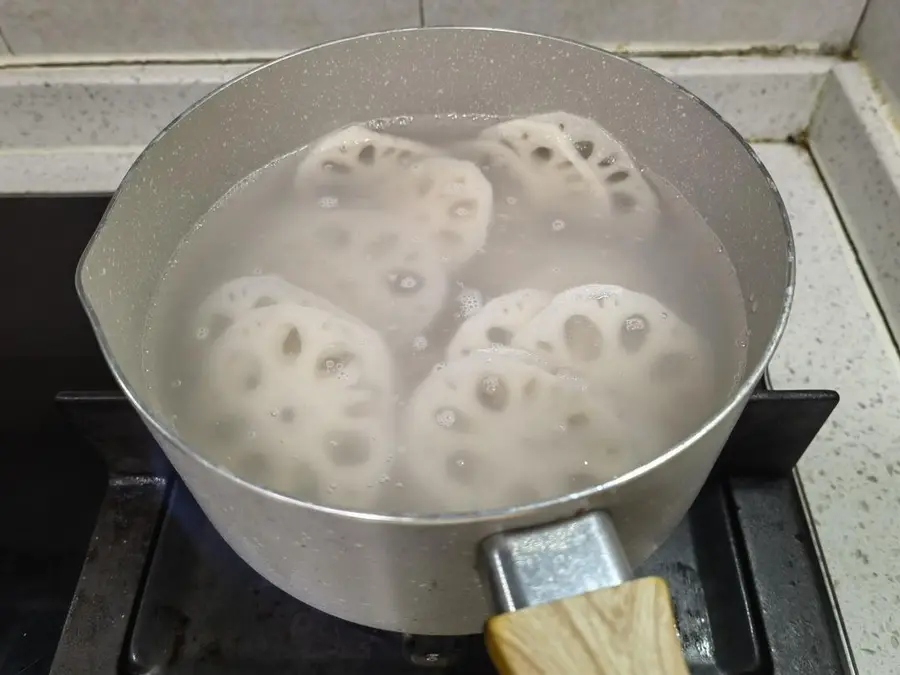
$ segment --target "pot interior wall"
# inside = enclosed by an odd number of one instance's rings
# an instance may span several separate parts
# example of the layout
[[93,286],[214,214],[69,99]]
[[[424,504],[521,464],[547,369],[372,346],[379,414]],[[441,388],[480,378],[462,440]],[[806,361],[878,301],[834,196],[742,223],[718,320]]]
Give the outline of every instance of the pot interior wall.
[[792,263],[780,202],[770,180],[740,140],[710,110],[689,95],[639,65],[585,46],[526,34],[480,29],[415,29],[353,38],[297,53],[255,71],[218,91],[175,123],[152,144],[127,175],[85,257],[79,274],[85,300],[93,312],[106,348],[128,388],[151,412],[155,407],[141,368],[141,337],[147,305],[159,277],[178,243],[202,214],[239,179],[277,157],[345,124],[379,117],[456,112],[516,115],[561,110],[597,119],[632,150],[640,162],[672,183],[699,211],[718,234],[734,264],[745,299],[752,297],[755,311],[748,314],[750,333],[748,372],[760,361],[781,314]]

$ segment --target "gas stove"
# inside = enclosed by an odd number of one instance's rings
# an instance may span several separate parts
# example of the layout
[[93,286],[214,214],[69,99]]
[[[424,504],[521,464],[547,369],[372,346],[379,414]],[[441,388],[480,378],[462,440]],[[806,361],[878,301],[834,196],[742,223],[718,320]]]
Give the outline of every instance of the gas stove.
[[[0,267],[15,272],[9,331],[0,332],[0,370],[20,394],[0,411],[0,590],[0,675],[229,674],[353,675],[357,673],[493,673],[479,636],[437,637],[403,635],[368,629],[330,617],[280,592],[248,568],[219,537],[177,477],[132,409],[112,384],[75,299],[73,282],[75,263],[109,199],[105,196],[0,199],[0,219],[13,243],[0,249]],[[851,672],[843,660],[840,632],[792,468],[838,402],[832,391],[773,391],[763,384],[750,401],[715,469],[690,512],[668,541],[636,571],[664,577],[670,585],[684,654],[693,675],[843,675]]]

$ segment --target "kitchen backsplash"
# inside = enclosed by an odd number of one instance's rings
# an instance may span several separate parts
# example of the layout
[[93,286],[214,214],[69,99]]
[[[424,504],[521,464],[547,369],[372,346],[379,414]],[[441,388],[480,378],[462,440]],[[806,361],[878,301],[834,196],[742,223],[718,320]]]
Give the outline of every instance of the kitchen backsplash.
[[839,50],[849,43],[865,4],[865,0],[423,0],[425,22],[434,25],[485,25],[550,33],[608,46],[646,50],[696,51],[710,48],[723,49],[794,46]]
[[868,65],[872,74],[879,80],[883,93],[900,111],[900,0],[869,0],[857,37],[858,48],[860,55]]
[[73,54],[130,54],[204,52],[286,51],[353,34],[398,27],[420,26],[420,6],[418,0],[24,0],[0,0],[0,31],[12,53],[18,56]]
[[[0,0],[0,33],[12,54],[26,60],[94,55],[182,55],[201,52],[285,51],[341,36],[386,28],[425,25],[480,25],[523,29],[556,34],[608,46],[654,51],[695,51],[796,46],[838,51],[849,45],[867,0],[299,0],[167,0]],[[897,0],[880,0],[887,5]]]

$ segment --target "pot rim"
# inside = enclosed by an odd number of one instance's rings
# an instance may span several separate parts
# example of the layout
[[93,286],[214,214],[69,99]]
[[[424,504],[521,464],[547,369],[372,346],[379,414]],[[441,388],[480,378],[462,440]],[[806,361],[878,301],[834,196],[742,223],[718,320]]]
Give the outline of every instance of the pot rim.
[[[104,358],[124,395],[155,433],[160,435],[171,447],[197,461],[205,467],[266,498],[284,502],[325,514],[355,521],[414,526],[449,526],[533,516],[544,510],[553,509],[611,492],[660,468],[691,447],[716,427],[747,399],[764,375],[785,330],[793,302],[796,278],[795,244],[787,209],[771,175],[747,141],[707,103],[674,81],[644,65],[619,54],[575,40],[526,31],[499,28],[435,26],[392,29],[365,33],[333,40],[294,51],[260,65],[234,78],[198,100],[175,118],[147,145],[129,169],[113,196],[99,224],[79,260],[76,271],[76,291],[88,317]],[[757,364],[723,406],[690,435],[653,460],[601,484],[575,492],[523,505],[465,512],[410,514],[383,514],[318,504],[282,494],[254,484],[213,463],[189,447],[137,398],[112,355],[98,318],[84,289],[81,277],[85,262],[121,193],[128,188],[135,169],[175,125],[221,91],[254,74],[280,62],[338,44],[364,39],[397,35],[411,32],[502,33],[520,35],[590,50],[648,72],[681,92],[707,111],[734,136],[765,178],[778,206],[785,235],[788,269],[781,312],[763,353]]]

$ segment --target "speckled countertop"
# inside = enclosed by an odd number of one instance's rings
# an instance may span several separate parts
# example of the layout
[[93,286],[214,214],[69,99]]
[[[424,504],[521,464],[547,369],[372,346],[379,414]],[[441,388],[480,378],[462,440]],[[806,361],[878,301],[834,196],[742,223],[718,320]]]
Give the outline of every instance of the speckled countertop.
[[[842,401],[803,459],[798,471],[810,506],[858,671],[865,675],[900,674],[900,529],[897,525],[900,504],[900,363],[888,329],[817,167],[804,147],[780,142],[760,142],[753,145],[773,175],[790,211],[797,242],[798,280],[795,304],[788,329],[769,370],[775,387],[837,389]],[[138,96],[119,97],[123,110],[115,111],[116,95],[105,101],[94,118],[66,116],[65,110],[52,109],[39,74],[29,87],[5,91],[0,77],[0,113],[9,112],[0,131],[0,192],[110,192],[148,138],[148,126],[115,120],[133,120],[136,105],[142,117],[165,120],[217,83],[235,74],[235,66],[221,66],[221,72],[204,81],[188,96],[160,95],[160,72],[151,69]],[[822,59],[794,60],[778,66],[751,60],[735,61],[735,73],[701,59],[668,64],[650,59],[652,65],[680,79],[715,105],[747,136],[781,139],[798,130],[799,120],[808,120],[823,80],[833,63]],[[39,142],[22,142],[21,131],[29,132],[44,106],[53,122]],[[118,71],[98,91],[135,91]],[[84,99],[85,91],[81,83],[69,92]],[[767,122],[761,123],[760,105],[766,108]],[[141,76],[131,72],[132,84],[140,84]],[[84,76],[66,72],[62,79]]]
[[783,196],[791,216],[797,247],[797,285],[795,301],[787,331],[769,368],[774,387],[819,387],[836,389],[842,401],[802,459],[799,470],[859,672],[868,675],[900,674],[900,528],[896,525],[900,504],[900,361],[830,199],[808,154],[794,145],[756,145],[760,157],[769,168]]

